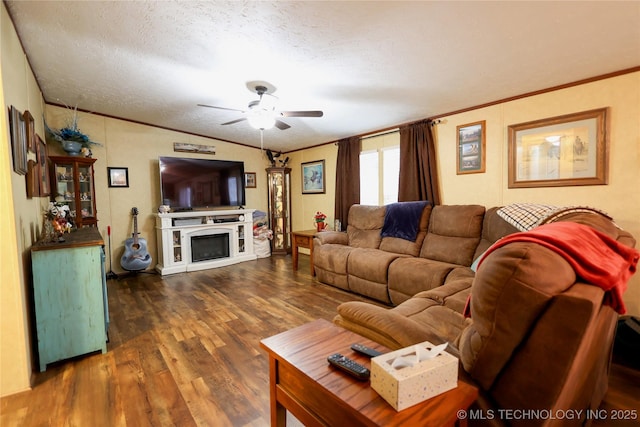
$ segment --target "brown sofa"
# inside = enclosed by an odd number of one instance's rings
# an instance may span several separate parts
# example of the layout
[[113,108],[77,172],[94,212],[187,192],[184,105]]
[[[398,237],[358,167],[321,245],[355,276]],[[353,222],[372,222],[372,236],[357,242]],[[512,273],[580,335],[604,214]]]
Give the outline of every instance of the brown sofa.
[[421,215],[415,240],[410,242],[396,237],[381,237],[387,207],[354,205],[349,210],[349,225],[346,233],[328,232],[318,233],[314,239],[314,265],[318,281],[372,298],[389,305],[397,305],[421,291],[436,288],[450,281],[465,278],[470,282],[474,277],[470,268],[472,261],[497,239],[518,230],[496,214],[498,208],[489,209],[485,215],[485,207],[478,205],[426,206]]
[[[389,265],[389,273],[399,261],[405,265],[397,271],[406,278],[388,279],[389,299],[376,298],[388,304],[403,300],[394,308],[360,302],[351,302],[340,305],[334,322],[393,349],[400,348],[427,340],[435,343],[450,342],[449,350],[460,358],[462,375],[477,385],[482,393],[477,405],[495,424],[532,425],[580,425],[586,421],[586,410],[598,407],[605,393],[617,314],[610,306],[604,304],[605,290],[584,282],[565,259],[550,249],[532,242],[514,242],[495,250],[483,260],[476,274],[470,267],[472,261],[500,238],[517,230],[497,215],[496,207],[478,214],[478,207],[436,207],[430,211],[431,218],[448,224],[428,222],[418,258],[399,253]],[[567,214],[557,219],[587,225],[629,247],[636,245],[633,237],[604,216],[596,213],[578,212]],[[344,272],[340,277],[348,290],[370,295],[350,286],[349,262],[341,264],[323,251],[338,243],[323,243],[324,235],[315,239],[314,255],[322,253],[317,277],[322,281],[333,278],[338,265]],[[498,410],[548,410],[550,415],[565,410],[584,410],[573,420],[539,416],[532,419],[515,419]],[[359,253],[358,247],[341,248],[344,257]],[[456,240],[461,241],[461,249],[456,251],[446,244]],[[462,221],[460,229],[445,221],[453,218]],[[472,317],[462,314],[469,298]],[[472,249],[468,239],[477,239]],[[420,279],[421,270],[427,277]]]

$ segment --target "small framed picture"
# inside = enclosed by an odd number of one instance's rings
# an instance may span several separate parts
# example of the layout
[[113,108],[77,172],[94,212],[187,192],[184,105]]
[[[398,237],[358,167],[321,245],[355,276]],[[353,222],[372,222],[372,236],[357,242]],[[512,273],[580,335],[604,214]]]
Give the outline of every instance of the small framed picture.
[[108,187],[122,187],[124,188],[129,187],[128,168],[124,167],[108,167]]
[[245,188],[257,188],[256,177],[256,173],[252,172],[248,172],[244,174],[245,184]]
[[10,111],[11,145],[12,149],[13,168],[16,173],[20,175],[26,175],[28,170],[27,161],[26,129],[26,125],[23,114],[18,111],[14,106],[10,106]]
[[321,194],[325,193],[325,160],[320,160],[318,161],[307,162],[301,164],[302,180],[302,194]]
[[43,197],[50,195],[50,178],[48,166],[47,155],[47,148],[46,143],[40,136],[36,135],[35,136],[37,144],[37,150],[36,155],[38,166],[40,180],[39,191],[39,196]]
[[457,174],[485,173],[485,151],[486,147],[485,128],[485,121],[478,122],[457,126]]
[[37,153],[37,144],[35,132],[35,122],[33,117],[27,109],[23,114],[24,119],[26,124],[26,142],[28,151],[35,153]]

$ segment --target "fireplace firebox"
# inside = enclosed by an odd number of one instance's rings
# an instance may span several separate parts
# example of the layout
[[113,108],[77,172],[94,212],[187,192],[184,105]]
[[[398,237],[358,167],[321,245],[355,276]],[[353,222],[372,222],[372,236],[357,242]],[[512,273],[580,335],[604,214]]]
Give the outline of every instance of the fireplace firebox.
[[199,262],[223,258],[227,258],[230,256],[229,233],[212,233],[214,234],[195,235],[191,236],[191,262]]

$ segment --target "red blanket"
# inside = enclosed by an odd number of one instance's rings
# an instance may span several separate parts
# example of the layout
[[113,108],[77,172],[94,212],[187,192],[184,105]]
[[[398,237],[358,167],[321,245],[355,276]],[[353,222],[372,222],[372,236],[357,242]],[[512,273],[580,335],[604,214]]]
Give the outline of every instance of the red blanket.
[[511,234],[501,239],[488,249],[480,261],[480,265],[488,254],[496,249],[512,242],[533,242],[548,248],[562,256],[573,268],[578,275],[588,283],[600,287],[606,291],[604,303],[610,305],[620,314],[624,314],[626,310],[622,297],[627,288],[628,279],[635,273],[640,256],[640,252],[620,243],[608,236],[586,225],[570,222],[557,222],[539,226],[531,231]]

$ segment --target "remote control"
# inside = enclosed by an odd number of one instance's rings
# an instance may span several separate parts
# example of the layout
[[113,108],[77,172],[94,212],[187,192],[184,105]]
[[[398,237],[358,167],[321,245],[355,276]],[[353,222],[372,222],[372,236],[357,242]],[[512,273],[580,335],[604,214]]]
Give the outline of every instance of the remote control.
[[383,353],[371,348],[358,343],[356,343],[351,345],[351,349],[355,351],[370,357],[375,357],[380,355],[383,354]]
[[364,381],[368,380],[370,376],[370,372],[367,368],[344,356],[341,354],[337,353],[328,357],[328,362],[333,366],[353,376],[359,380]]

